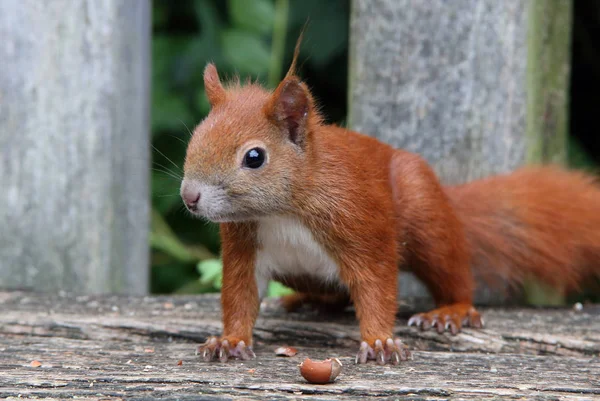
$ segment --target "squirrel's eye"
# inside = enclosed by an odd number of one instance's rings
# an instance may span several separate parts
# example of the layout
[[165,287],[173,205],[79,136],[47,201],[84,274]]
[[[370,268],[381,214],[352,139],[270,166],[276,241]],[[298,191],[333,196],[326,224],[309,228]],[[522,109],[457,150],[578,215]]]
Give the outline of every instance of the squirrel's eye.
[[262,166],[265,160],[265,150],[257,147],[249,150],[244,156],[243,162],[243,166],[249,168],[254,169],[258,168]]

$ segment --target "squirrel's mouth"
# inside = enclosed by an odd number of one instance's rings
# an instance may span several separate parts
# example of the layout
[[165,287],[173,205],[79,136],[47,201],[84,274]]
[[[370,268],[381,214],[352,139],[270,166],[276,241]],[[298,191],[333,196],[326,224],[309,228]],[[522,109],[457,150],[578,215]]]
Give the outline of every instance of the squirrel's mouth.
[[244,213],[204,213],[206,214],[198,213],[194,213],[197,215],[203,217],[208,220],[215,223],[240,222],[249,221],[254,219],[251,215]]

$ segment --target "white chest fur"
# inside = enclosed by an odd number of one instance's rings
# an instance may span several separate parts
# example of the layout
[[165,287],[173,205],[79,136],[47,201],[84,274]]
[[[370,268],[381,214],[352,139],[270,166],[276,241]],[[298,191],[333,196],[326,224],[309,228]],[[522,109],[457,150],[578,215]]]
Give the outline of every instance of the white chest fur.
[[256,265],[256,275],[259,287],[262,293],[267,280],[274,274],[290,277],[299,276],[309,276],[325,283],[335,284],[339,283],[338,266],[325,250],[315,239],[311,231],[297,219],[290,217],[270,217],[263,219],[259,222],[257,236],[260,246],[257,256]]

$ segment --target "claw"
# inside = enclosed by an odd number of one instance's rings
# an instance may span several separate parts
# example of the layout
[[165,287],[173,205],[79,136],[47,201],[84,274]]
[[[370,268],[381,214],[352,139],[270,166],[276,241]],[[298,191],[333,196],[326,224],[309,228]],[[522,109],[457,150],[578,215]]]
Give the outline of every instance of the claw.
[[367,343],[363,341],[360,346],[359,350],[356,356],[355,361],[356,364],[362,364],[366,363],[368,357],[369,347]]
[[395,338],[394,343],[396,347],[399,352],[396,352],[399,354],[399,358],[401,361],[405,361],[411,358],[411,354],[407,347],[404,345],[400,339],[396,339]]
[[379,365],[385,365],[385,356],[383,351],[381,350],[376,353],[376,363]]
[[459,330],[455,322],[451,320],[448,320],[446,324],[444,329],[450,331],[452,335],[454,335],[458,334]]
[[370,359],[374,359],[378,365],[384,365],[388,362],[396,366],[401,361],[405,361],[411,356],[410,352],[400,339],[386,338],[385,343],[380,339],[376,339],[371,348],[366,341],[361,342],[360,347],[355,359],[355,363],[360,364],[364,364]]
[[482,317],[478,314],[474,315],[470,315],[469,318],[469,326],[475,328],[483,328],[483,324],[484,325]]
[[433,310],[427,313],[423,313],[412,316],[408,322],[409,326],[415,325],[422,330],[428,330],[433,327],[440,334],[448,330],[453,335],[458,334],[463,326],[467,326],[475,328],[483,328],[483,320],[475,308],[469,304],[453,304],[448,306]]
[[251,348],[252,347],[246,346],[244,340],[240,341],[236,347],[236,351],[239,356],[239,358],[243,360],[247,360],[255,358],[255,355]]
[[[220,340],[215,337],[210,337],[205,343],[199,346],[196,354],[200,354],[202,359],[207,362],[218,360],[222,362],[226,362],[233,358],[238,358],[244,360],[252,359],[256,357],[250,346],[246,346],[246,343],[242,340],[222,339]],[[231,344],[237,344],[234,346]]]
[[220,346],[218,358],[221,362],[227,362],[227,361],[229,357],[229,343],[226,339],[221,342],[221,348]]
[[216,348],[207,348],[205,349],[204,349],[202,357],[203,357],[204,361],[211,361],[214,357],[216,352]]
[[198,347],[196,354],[200,354],[202,359],[207,362],[212,360],[217,352],[219,347],[217,337],[209,337],[206,342]]
[[417,327],[421,325],[422,319],[420,315],[413,315],[408,321],[408,326],[417,326]]
[[433,326],[436,329],[439,334],[442,334],[445,330],[445,326],[446,326],[443,321],[443,318],[437,317],[434,319]]
[[380,365],[384,365],[386,360],[385,356],[385,352],[381,340],[377,339],[375,342],[375,347],[374,347],[376,363]]
[[393,365],[397,365],[400,361],[400,354],[398,351],[401,347],[396,346],[399,344],[401,345],[401,342],[397,339],[395,343],[390,337],[386,341],[386,348],[389,349],[393,350],[391,353],[390,357],[390,361]]

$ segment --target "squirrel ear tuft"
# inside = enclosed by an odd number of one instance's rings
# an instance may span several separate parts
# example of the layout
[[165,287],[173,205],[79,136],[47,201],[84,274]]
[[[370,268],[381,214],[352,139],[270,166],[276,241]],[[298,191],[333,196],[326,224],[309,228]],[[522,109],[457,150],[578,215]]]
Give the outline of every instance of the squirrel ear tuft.
[[226,92],[221,83],[219,78],[217,69],[213,63],[209,63],[205,68],[204,73],[204,84],[206,93],[210,104],[214,107],[225,100],[226,96]]
[[292,76],[284,79],[275,90],[265,107],[265,111],[269,119],[281,128],[292,142],[301,146],[305,143],[306,135],[306,126],[310,104],[310,99],[308,90],[304,84],[296,77]]
[[289,69],[285,77],[275,90],[265,107],[265,112],[268,118],[274,123],[287,135],[289,140],[298,145],[303,147],[306,141],[306,127],[308,118],[308,114],[311,107],[311,99],[309,91],[305,84],[298,78],[296,69],[301,45],[305,30],[308,24],[308,19],[299,35],[295,47],[293,58]]
[[298,38],[297,39],[295,47],[292,61],[285,78],[296,76],[297,72],[296,70],[297,68],[297,61],[299,56],[300,50],[300,46],[302,42],[305,30],[308,25],[308,20],[307,20],[300,33]]

